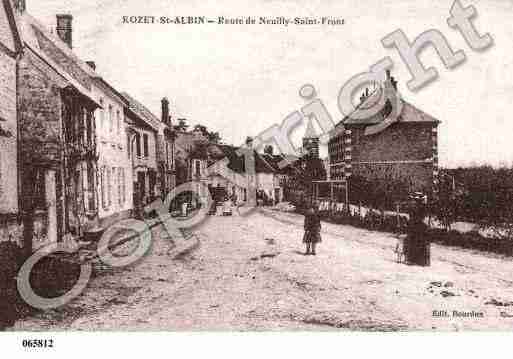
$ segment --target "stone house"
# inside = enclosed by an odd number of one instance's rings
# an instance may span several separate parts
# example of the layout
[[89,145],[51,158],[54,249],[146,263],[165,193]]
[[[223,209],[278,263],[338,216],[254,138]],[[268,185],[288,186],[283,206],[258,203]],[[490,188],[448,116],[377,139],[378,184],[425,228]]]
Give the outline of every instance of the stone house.
[[[92,78],[92,92],[95,99],[101,106],[95,113],[98,156],[98,200],[99,228],[104,228],[119,220],[129,217],[133,208],[133,196],[132,165],[128,155],[127,132],[125,122],[125,108],[129,106],[128,101],[101,76],[97,75]],[[87,62],[94,72],[97,66],[92,62]]]
[[177,186],[194,180],[194,174],[199,172],[195,170],[199,166],[206,169],[206,164],[208,160],[207,149],[213,149],[204,134],[199,131],[192,131],[176,130],[175,128],[173,138],[173,160],[175,175],[175,183]]
[[[23,44],[23,54],[20,58],[18,68],[18,85],[20,180],[23,191],[21,204],[24,215],[24,229],[26,238],[34,237],[36,241],[53,241],[82,236],[89,228],[96,225],[98,218],[97,175],[97,146],[96,142],[94,112],[101,105],[96,102],[92,93],[91,69],[72,52],[72,17],[68,15],[57,15],[57,37],[27,13],[22,5],[17,12]],[[44,224],[42,233],[38,230],[40,222]]]
[[[203,177],[208,186],[211,190],[211,194],[223,193],[229,196],[235,196],[238,202],[248,202],[252,198],[264,200],[275,203],[282,201],[284,196],[283,185],[287,176],[288,168],[280,168],[279,163],[284,160],[284,156],[267,153],[259,153],[254,150],[254,175],[248,172],[249,165],[246,162],[246,158],[238,153],[239,148],[228,145],[210,144],[207,151],[208,157],[206,173]],[[253,198],[250,191],[255,191]],[[250,142],[247,146],[251,146]]]
[[259,199],[258,193],[263,196],[269,201],[275,204],[284,200],[284,185],[287,175],[287,168],[280,168],[279,163],[286,159],[281,155],[277,155],[266,153],[257,153],[256,165],[257,183],[257,199]]
[[[351,197],[351,178],[362,178],[383,183],[401,183],[407,192],[421,191],[430,195],[436,188],[438,172],[438,157],[437,134],[438,120],[417,108],[397,95],[397,83],[388,70],[385,75],[385,80],[371,94],[368,90],[361,98],[360,104],[351,115],[344,118],[331,133],[328,146],[330,166],[330,177],[334,180],[348,180],[349,186],[349,197],[353,200],[359,200]],[[383,106],[375,115],[367,117],[355,115],[370,103],[377,103],[377,96],[384,96]]]
[[18,145],[17,122],[17,83],[16,79],[17,61],[22,52],[22,45],[15,11],[10,0],[1,0],[0,5],[0,241],[9,240],[16,242],[21,245],[22,239],[22,229],[19,219],[20,212],[19,207],[18,159],[17,150]]
[[223,200],[226,195],[236,199],[238,203],[247,201],[248,193],[248,179],[245,173],[244,157],[237,154],[237,149],[235,146],[211,144],[208,150],[208,161],[205,166],[204,175],[208,187],[211,194],[212,198],[219,201]]
[[125,109],[125,117],[127,129],[127,141],[128,157],[132,166],[133,198],[134,208],[140,208],[154,200],[161,194],[159,184],[157,178],[158,173],[157,150],[157,141],[161,125],[159,119],[154,115],[144,106],[124,91],[122,95],[127,100],[129,105]]

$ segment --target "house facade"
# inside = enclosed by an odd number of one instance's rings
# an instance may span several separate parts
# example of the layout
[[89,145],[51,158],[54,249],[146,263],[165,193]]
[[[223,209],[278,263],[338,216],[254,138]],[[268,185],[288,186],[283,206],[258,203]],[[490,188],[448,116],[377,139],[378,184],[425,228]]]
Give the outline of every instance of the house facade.
[[20,181],[23,191],[20,203],[24,214],[24,229],[26,238],[33,237],[35,247],[47,241],[51,242],[81,236],[96,223],[98,216],[97,181],[97,147],[95,131],[94,111],[100,106],[93,98],[91,74],[86,64],[80,61],[71,50],[72,17],[68,15],[57,15],[57,37],[24,11],[20,11],[18,16],[23,44],[23,56],[19,59],[18,71],[19,147]]
[[17,59],[21,56],[22,46],[20,35],[17,23],[15,10],[9,0],[1,0],[0,5],[0,241],[8,240],[16,242],[21,245],[22,234],[19,220],[19,208],[18,161],[17,148],[18,144],[17,125],[17,81],[16,77]]
[[[236,199],[238,203],[249,202],[252,198],[261,200],[262,203],[277,203],[284,200],[284,185],[287,175],[287,168],[280,168],[279,164],[284,160],[284,156],[265,153],[259,153],[254,150],[254,163],[250,165],[254,167],[254,174],[249,168],[246,157],[239,153],[239,148],[227,145],[209,144],[207,152],[207,166],[204,172],[203,180],[210,189],[211,194],[219,199],[223,194]],[[202,169],[204,165],[196,165],[197,169]],[[254,191],[253,196],[249,191]],[[250,142],[247,146],[251,146]]]
[[[99,76],[94,76],[92,90],[94,98],[102,106],[95,111],[97,145],[98,151],[98,194],[98,202],[99,228],[105,228],[115,222],[129,217],[133,208],[133,197],[132,164],[130,160],[128,151],[127,132],[125,117],[126,109],[129,105],[127,100],[105,80]],[[88,64],[95,70],[94,62]]]
[[158,181],[157,141],[160,125],[158,119],[153,115],[139,102],[127,93],[123,91],[122,95],[127,100],[129,105],[125,110],[128,156],[132,169],[132,190],[134,208],[138,210],[155,200],[160,194],[160,189]]
[[209,157],[206,170],[206,176],[207,185],[210,191],[212,198],[216,200],[223,200],[223,197],[227,196],[234,199],[238,203],[242,203],[248,201],[248,177],[245,172],[245,164],[244,157],[239,155],[236,147],[227,145],[220,145],[214,144],[209,147]]
[[436,189],[438,170],[438,155],[437,136],[438,120],[417,108],[397,95],[397,83],[387,70],[384,81],[373,93],[362,96],[360,106],[365,107],[366,103],[376,102],[375,96],[385,96],[384,106],[375,115],[367,117],[354,115],[359,111],[359,107],[349,116],[339,123],[331,134],[329,144],[330,178],[336,180],[348,180],[351,195],[351,179],[356,177],[372,181],[400,184],[403,189],[408,192],[419,191],[431,195]]

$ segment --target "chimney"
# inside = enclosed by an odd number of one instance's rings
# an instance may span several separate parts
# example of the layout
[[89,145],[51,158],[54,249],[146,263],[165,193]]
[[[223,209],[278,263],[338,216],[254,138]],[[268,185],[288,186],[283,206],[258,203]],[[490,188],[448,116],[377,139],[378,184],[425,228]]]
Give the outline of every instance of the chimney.
[[95,71],[96,71],[96,65],[94,61],[86,61],[86,63],[89,67]]
[[169,120],[169,101],[165,96],[161,101],[161,121],[166,124],[168,124]]
[[392,77],[391,81],[392,83],[392,85],[396,91],[397,89],[397,82],[394,77]]
[[14,7],[21,13],[25,12],[26,8],[26,1],[24,0],[14,0],[13,3],[14,3]]
[[72,23],[73,17],[69,14],[56,14],[57,24],[57,28],[56,26],[57,33],[60,39],[67,44],[70,49],[72,49]]
[[397,90],[397,82],[393,76],[391,76],[391,74],[390,70],[387,69],[386,71],[385,88],[392,88],[395,90]]

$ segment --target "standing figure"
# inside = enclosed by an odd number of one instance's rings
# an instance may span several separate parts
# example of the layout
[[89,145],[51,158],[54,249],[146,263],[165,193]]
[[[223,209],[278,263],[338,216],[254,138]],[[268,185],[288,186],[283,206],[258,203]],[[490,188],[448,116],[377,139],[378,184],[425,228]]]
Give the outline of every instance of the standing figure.
[[426,266],[430,266],[430,243],[427,234],[427,225],[423,222],[426,214],[426,207],[427,197],[423,194],[417,192],[410,196],[409,221],[407,231],[407,237],[404,243],[403,249],[405,257],[406,263],[413,265]]
[[306,245],[306,250],[305,255],[310,255],[308,254],[316,255],[316,247],[317,243],[321,242],[321,234],[320,236],[321,225],[320,218],[315,208],[311,206],[306,209],[304,226],[305,232],[303,237],[303,241]]

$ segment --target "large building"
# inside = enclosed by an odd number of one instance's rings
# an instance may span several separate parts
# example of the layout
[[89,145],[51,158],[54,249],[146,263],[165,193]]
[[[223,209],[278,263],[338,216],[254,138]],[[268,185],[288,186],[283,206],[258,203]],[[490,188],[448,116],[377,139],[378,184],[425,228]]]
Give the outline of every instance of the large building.
[[[332,180],[349,180],[349,194],[351,194],[351,178],[359,177],[371,181],[385,181],[391,183],[402,183],[407,192],[420,191],[431,195],[437,182],[438,165],[437,129],[439,121],[398,96],[397,91],[397,83],[387,70],[384,82],[373,91],[362,96],[360,104],[352,114],[344,118],[332,131],[328,147],[330,164],[330,176]],[[385,96],[384,106],[372,116],[358,116],[368,103],[377,103],[377,96]]]

